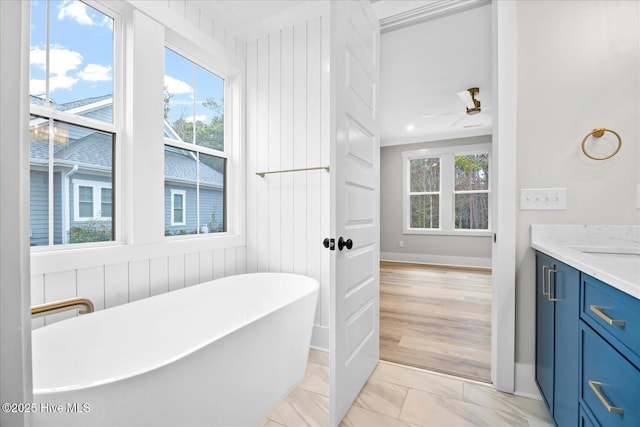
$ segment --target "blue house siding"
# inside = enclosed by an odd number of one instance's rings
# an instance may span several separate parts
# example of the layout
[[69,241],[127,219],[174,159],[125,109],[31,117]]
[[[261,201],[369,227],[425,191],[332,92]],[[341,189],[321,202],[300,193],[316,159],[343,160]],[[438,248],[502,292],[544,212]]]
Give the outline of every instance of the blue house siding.
[[223,231],[224,221],[223,191],[209,189],[201,186],[200,189],[200,227],[207,225],[209,232],[218,232]]
[[48,245],[48,174],[46,171],[30,170],[30,222],[31,246],[37,246]]
[[55,172],[54,175],[54,238],[54,244],[62,244],[62,199],[61,195],[62,185],[62,172]]
[[[165,235],[196,234],[199,228],[201,234],[207,230],[209,232],[222,231],[224,210],[223,203],[223,191],[210,189],[200,186],[200,223],[198,227],[196,223],[197,218],[196,211],[197,206],[196,191],[195,187],[166,182],[165,187]],[[171,190],[184,191],[186,200],[185,214],[186,221],[186,225],[171,225],[171,213],[172,209]],[[213,222],[212,215],[216,214]]]
[[[35,170],[30,170],[30,220],[31,246],[41,246],[49,244],[49,213],[48,200],[49,196],[48,189],[48,172]],[[61,173],[57,172],[54,175],[54,244],[58,244],[62,242],[61,182]]]

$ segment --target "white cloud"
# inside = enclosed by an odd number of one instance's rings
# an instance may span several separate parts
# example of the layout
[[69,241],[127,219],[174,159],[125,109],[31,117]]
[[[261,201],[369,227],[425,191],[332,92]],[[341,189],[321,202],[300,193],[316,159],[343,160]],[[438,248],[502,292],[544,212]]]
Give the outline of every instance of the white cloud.
[[164,85],[167,89],[170,94],[189,94],[194,92],[190,85],[185,82],[165,74],[164,79]]
[[[49,56],[50,63],[49,68],[50,77],[49,78],[49,88],[51,93],[57,89],[71,89],[80,79],[68,75],[68,73],[76,70],[81,65],[83,58],[81,54],[77,52],[69,50],[63,47],[55,46],[50,49]],[[46,61],[46,50],[36,47],[32,47],[30,53],[30,64],[38,67],[44,70]],[[35,94],[42,94],[45,90],[45,82],[41,79],[32,79],[30,82],[30,93]]]
[[51,76],[49,80],[50,92],[52,92],[57,89],[66,89],[70,90],[79,80],[79,79],[69,76],[65,75],[54,75],[56,76]]
[[[63,47],[55,46],[50,49],[49,58],[50,59],[49,72],[54,75],[64,75],[71,71],[76,70],[82,62],[83,58],[81,54],[77,52],[69,50]],[[30,53],[30,64],[35,65],[44,70],[46,61],[46,52],[44,49],[36,47],[32,47]]]
[[97,12],[92,8],[81,2],[76,0],[66,0],[58,6],[59,11],[57,17],[60,21],[66,18],[70,18],[80,25],[108,27],[113,30],[113,19],[99,12]]
[[87,12],[87,7],[84,3],[77,1],[64,1],[59,7],[58,19],[61,20],[68,17],[74,20],[81,25],[94,25],[94,22]]
[[191,116],[189,117],[185,117],[184,120],[186,123],[199,122],[205,122],[207,118],[207,115],[196,115],[195,117]]
[[43,79],[31,79],[29,85],[29,93],[33,95],[39,96],[45,94],[45,80]]
[[94,82],[101,81],[108,81],[112,80],[111,72],[113,67],[109,66],[104,66],[96,64],[88,64],[84,69],[78,73],[78,77],[85,81],[90,81]]

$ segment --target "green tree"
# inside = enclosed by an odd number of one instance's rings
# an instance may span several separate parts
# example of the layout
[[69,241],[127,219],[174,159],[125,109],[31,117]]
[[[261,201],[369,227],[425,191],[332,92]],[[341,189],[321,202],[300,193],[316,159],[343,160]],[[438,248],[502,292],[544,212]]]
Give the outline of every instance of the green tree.
[[[213,113],[212,117],[208,122],[187,120],[186,111],[183,109],[179,117],[171,123],[172,128],[183,141],[193,143],[195,138],[195,144],[222,151],[224,150],[224,108],[221,100],[210,97],[205,100],[202,105],[209,108]],[[170,103],[172,95],[165,88],[164,109],[166,119],[170,110]]]
[[169,93],[168,88],[167,86],[164,86],[164,119],[167,120],[170,109],[170,103],[173,96],[173,94]]
[[488,229],[488,195],[485,193],[474,193],[471,191],[484,190],[489,190],[488,154],[476,154],[474,155],[464,155],[455,157],[455,191],[468,191],[470,193],[456,194],[455,199],[455,225],[456,229]]

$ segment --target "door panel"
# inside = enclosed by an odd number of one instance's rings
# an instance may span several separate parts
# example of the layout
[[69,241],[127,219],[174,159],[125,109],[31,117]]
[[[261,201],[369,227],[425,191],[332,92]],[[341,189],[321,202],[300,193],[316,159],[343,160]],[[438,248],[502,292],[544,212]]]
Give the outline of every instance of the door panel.
[[[332,203],[331,207],[332,233],[336,240],[336,249],[332,257],[330,340],[330,385],[331,389],[330,424],[334,426],[339,424],[379,360],[379,133],[377,120],[379,35],[378,23],[368,2],[342,1],[331,3],[332,58],[331,177]],[[338,237],[352,240],[354,247],[340,251],[337,246]]]

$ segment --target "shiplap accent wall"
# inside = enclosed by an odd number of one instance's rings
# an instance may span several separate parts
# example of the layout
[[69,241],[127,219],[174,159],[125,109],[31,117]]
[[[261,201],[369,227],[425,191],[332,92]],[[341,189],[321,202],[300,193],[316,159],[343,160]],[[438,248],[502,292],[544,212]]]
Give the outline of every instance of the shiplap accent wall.
[[[94,303],[96,311],[190,286],[210,280],[245,272],[245,256],[246,252],[244,246],[224,249],[211,250],[104,265],[47,273],[32,274],[31,279],[31,299],[33,305],[70,298],[78,296],[88,298]],[[75,310],[32,320],[32,327],[36,328],[77,315]]]
[[323,170],[267,175],[262,179],[255,172],[329,165],[329,27],[327,18],[317,17],[248,43],[246,52],[247,76],[247,272],[277,271],[303,274],[319,280],[321,285],[312,341],[313,346],[328,349],[329,303],[329,251],[322,247],[322,239],[329,236],[329,196],[330,174]]
[[[166,0],[159,2],[171,11],[176,16],[185,19],[193,26],[201,30],[210,37],[225,46],[228,50],[237,55],[243,57],[245,50],[245,41],[238,37],[231,29],[227,28],[226,23],[209,15],[208,13],[204,11],[191,1],[183,0]],[[146,2],[149,0],[142,0]]]
[[[209,280],[246,272],[246,247],[235,239],[220,236],[215,242],[204,239],[194,239],[193,244],[183,241],[164,242],[162,238],[140,244],[99,248],[93,248],[89,251],[71,250],[66,253],[52,254],[53,258],[47,260],[47,254],[38,254],[35,261],[32,256],[31,295],[31,304],[35,305],[78,296],[91,299],[97,311],[179,289]],[[243,59],[246,51],[246,43],[227,30],[223,24],[203,13],[191,3],[184,0],[141,1],[131,0],[131,4],[153,19],[163,22],[175,23],[176,30],[201,30],[212,43],[222,44],[230,54]],[[32,320],[32,327],[37,328],[78,314],[75,310]],[[135,23],[148,30],[141,15]]]

